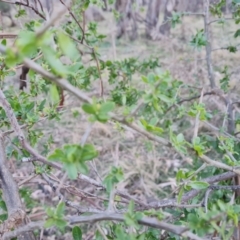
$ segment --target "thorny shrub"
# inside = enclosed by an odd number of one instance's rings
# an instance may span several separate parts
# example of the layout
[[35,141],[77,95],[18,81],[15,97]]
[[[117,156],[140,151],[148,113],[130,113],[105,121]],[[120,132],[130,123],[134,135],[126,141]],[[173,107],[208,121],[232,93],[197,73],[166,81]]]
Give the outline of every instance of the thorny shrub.
[[[209,25],[214,29],[216,23],[224,25],[231,21],[238,25],[240,21],[240,1],[232,0],[232,17],[225,19],[222,8],[226,3],[222,0],[209,6],[207,1],[203,1],[202,18],[208,21],[204,29],[197,29],[189,44],[198,51],[206,51],[206,65],[211,83],[216,88],[208,89],[190,85],[182,80],[174,79],[170,72],[161,68],[160,60],[154,55],[142,61],[134,57],[122,60],[102,60],[100,48],[105,36],[99,33],[97,23],[91,22],[83,28],[82,14],[89,7],[90,1],[75,1],[66,17],[74,16],[74,20],[57,26],[46,27],[46,22],[42,20],[30,20],[19,33],[12,48],[6,39],[1,40],[0,70],[1,88],[12,110],[3,105],[0,110],[1,128],[8,140],[6,147],[6,159],[14,159],[13,165],[17,168],[25,164],[33,165],[35,175],[50,186],[58,198],[58,205],[52,198],[43,203],[31,197],[33,189],[28,185],[19,186],[19,193],[29,214],[39,206],[44,206],[44,213],[39,225],[31,229],[38,238],[43,228],[60,238],[68,233],[76,240],[93,233],[92,239],[178,239],[217,236],[222,239],[230,239],[238,224],[240,211],[238,185],[233,180],[238,174],[240,144],[236,127],[239,122],[238,114],[233,114],[239,102],[231,97],[229,83],[231,66],[225,66],[222,72],[224,76],[218,84],[214,78],[214,64],[211,58],[211,39],[209,35]],[[169,152],[181,159],[191,159],[191,161],[182,161],[181,168],[174,173],[177,185],[172,193],[169,187],[167,197],[158,191],[158,198],[151,202],[136,198],[118,190],[118,184],[126,180],[124,169],[117,164],[112,164],[110,171],[100,176],[96,169],[93,175],[90,170],[92,161],[102,155],[96,147],[94,142],[88,141],[89,129],[87,129],[81,142],[75,143],[68,139],[68,144],[55,147],[53,133],[46,133],[44,129],[35,131],[35,125],[42,121],[51,120],[53,128],[62,119],[66,119],[64,107],[59,108],[62,89],[76,98],[78,108],[73,109],[71,118],[85,119],[92,125],[97,122],[114,126],[114,130],[123,133],[131,128],[135,134],[145,139],[142,150],[149,154],[156,148],[159,158],[164,158]],[[15,67],[23,63],[29,67],[29,91],[19,91],[5,80],[15,74]],[[42,155],[24,148],[20,137],[11,135],[11,129],[18,133],[6,111],[12,111],[19,124],[24,130],[26,141]],[[210,109],[204,98],[209,95],[221,102],[225,109]],[[4,202],[5,197],[3,191],[1,202],[1,222],[8,221],[8,204]],[[174,13],[170,19],[173,27],[179,24],[186,13]],[[222,47],[231,54],[237,54],[239,44],[231,44]],[[239,41],[240,28],[229,36],[232,42]],[[208,127],[207,131],[199,129],[200,123],[205,123]],[[86,191],[79,179],[86,182],[90,186]],[[91,55],[90,63],[86,65],[85,54]],[[20,19],[25,13],[21,7],[17,15]],[[99,93],[89,97],[97,85]],[[62,57],[67,58],[71,64],[65,64],[61,61]],[[61,174],[53,175],[61,168]],[[216,21],[210,22],[210,17]],[[121,151],[118,160],[121,161]],[[45,142],[40,141],[44,136]],[[152,169],[145,169],[151,173]]]

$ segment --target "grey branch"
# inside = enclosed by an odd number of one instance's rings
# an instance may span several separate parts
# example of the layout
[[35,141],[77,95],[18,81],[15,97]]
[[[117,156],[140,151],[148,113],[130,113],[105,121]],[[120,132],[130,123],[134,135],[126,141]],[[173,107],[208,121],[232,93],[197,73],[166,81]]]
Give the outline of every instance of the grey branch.
[[18,228],[15,230],[11,232],[5,233],[2,237],[1,239],[4,240],[9,240],[18,236],[21,234],[26,233],[24,232],[29,232],[33,230],[42,228],[44,224],[44,221],[40,221],[36,222],[33,222],[29,223],[26,225],[22,227]]
[[[144,217],[138,221],[139,224],[154,228],[163,229],[169,232],[171,232],[175,234],[197,240],[203,239],[190,232],[189,232],[187,227],[178,226],[161,221],[158,220],[154,218],[146,217]],[[124,221],[124,216],[123,214],[109,213],[103,213],[101,214],[96,214],[88,216],[78,216],[72,217],[68,220],[70,220],[70,224],[87,223],[110,220],[111,221]]]
[[25,217],[25,212],[23,211],[17,185],[12,176],[12,175],[7,166],[6,158],[5,154],[4,139],[2,135],[0,137],[0,172],[1,188],[3,192],[3,197],[5,201],[8,213],[8,218],[4,223],[0,225],[0,235],[1,235],[5,232],[9,231],[17,225],[22,223],[22,221]]

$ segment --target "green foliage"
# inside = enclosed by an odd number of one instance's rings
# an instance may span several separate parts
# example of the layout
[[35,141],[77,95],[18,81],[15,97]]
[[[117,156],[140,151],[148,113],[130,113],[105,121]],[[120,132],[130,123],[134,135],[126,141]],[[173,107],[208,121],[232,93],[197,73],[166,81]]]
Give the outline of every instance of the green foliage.
[[63,164],[63,166],[67,173],[69,178],[74,179],[78,178],[77,177],[78,173],[82,173],[86,174],[88,172],[88,168],[86,162],[91,160],[97,157],[98,153],[95,149],[93,145],[89,144],[84,144],[86,145],[82,146],[75,144],[68,144],[63,147],[63,149],[56,149],[53,153],[48,156],[49,161],[57,161]]
[[192,46],[197,49],[201,49],[203,47],[207,45],[207,40],[203,29],[199,30],[198,30],[195,36],[193,36],[191,41],[190,42],[191,46]]
[[207,113],[205,106],[205,104],[201,103],[199,104],[195,102],[192,107],[189,111],[188,114],[190,115],[188,116],[195,117],[199,114],[199,119],[203,121],[204,120],[210,119],[211,117],[211,115]]
[[121,168],[112,167],[111,171],[110,172],[105,178],[103,182],[105,185],[108,192],[112,192],[111,191],[113,188],[113,186],[123,180],[123,172]]
[[224,75],[222,79],[220,79],[221,89],[225,92],[227,92],[228,91],[230,86],[229,87],[230,77],[229,71],[227,66],[225,66],[221,73]]
[[170,140],[174,148],[179,152],[184,153],[182,154],[187,154],[187,148],[186,150],[187,145],[187,141],[185,139],[183,134],[181,133],[180,133],[177,135],[174,134],[170,128]]
[[139,229],[140,226],[139,226],[137,221],[141,219],[143,216],[144,215],[140,212],[135,212],[134,209],[134,202],[132,201],[130,201],[128,208],[128,210],[126,214],[124,215],[125,221],[125,223],[129,226],[133,227],[137,229]]
[[7,220],[8,216],[6,204],[4,200],[2,198],[2,192],[0,192],[0,212],[1,210],[0,218],[0,222],[2,222],[6,220]]
[[98,104],[100,103],[87,104],[83,104],[82,109],[87,113],[92,115],[90,119],[90,121],[94,122],[95,121],[103,122],[104,123],[108,121],[109,117],[109,112],[113,111],[115,104],[112,102],[104,102],[106,103]]
[[32,208],[37,206],[37,203],[32,199],[31,194],[32,193],[28,188],[24,187],[25,188],[21,188],[19,191],[21,198],[22,198],[25,205],[28,209],[32,209]]
[[205,148],[204,144],[199,137],[197,137],[193,139],[193,148],[197,153],[199,156],[203,155],[205,152],[206,151]]
[[219,18],[221,18],[223,13],[222,8],[226,6],[226,0],[222,0],[218,1],[218,2],[211,5],[210,6],[210,11],[212,15],[215,15]]
[[177,12],[173,12],[171,19],[171,24],[173,28],[178,24],[182,23],[181,22],[181,18],[183,14]]
[[189,183],[188,182],[188,186],[189,186],[194,189],[199,189],[197,190],[201,189],[205,189],[208,188],[209,184],[205,182],[197,181],[193,181]]
[[62,202],[60,202],[57,206],[56,208],[48,208],[46,209],[46,213],[48,217],[46,221],[44,226],[47,228],[53,227],[54,226],[58,228],[59,230],[63,232],[66,226],[66,222],[67,223],[64,219],[65,204]]

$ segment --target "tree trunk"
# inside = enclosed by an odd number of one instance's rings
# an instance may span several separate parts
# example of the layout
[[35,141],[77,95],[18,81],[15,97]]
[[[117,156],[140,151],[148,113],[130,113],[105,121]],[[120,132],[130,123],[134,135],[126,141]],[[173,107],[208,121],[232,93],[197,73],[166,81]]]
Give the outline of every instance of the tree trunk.
[[[116,11],[118,11],[120,15],[120,17],[117,24],[117,35],[116,33],[117,38],[121,38],[124,34],[128,33],[130,40],[135,40],[137,37],[137,26],[135,14],[132,9],[132,0],[117,0],[115,6]],[[129,32],[128,30],[129,26],[131,30]]]
[[161,34],[165,35],[169,35],[170,33],[171,26],[171,22],[169,21],[169,18],[173,17],[172,16],[172,11],[174,11],[175,10],[178,3],[178,1],[176,0],[165,0],[164,15],[164,17],[162,25],[161,25],[159,30]]
[[146,17],[146,37],[149,39],[151,39],[151,33],[154,28],[156,28],[159,18],[159,16],[161,0],[149,0],[147,12]]

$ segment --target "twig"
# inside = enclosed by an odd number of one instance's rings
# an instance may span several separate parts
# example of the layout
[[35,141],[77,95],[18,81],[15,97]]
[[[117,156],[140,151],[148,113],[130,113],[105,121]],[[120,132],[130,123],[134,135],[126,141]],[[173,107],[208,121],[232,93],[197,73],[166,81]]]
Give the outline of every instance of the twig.
[[[211,177],[204,179],[200,180],[211,184],[230,179],[236,176],[236,174],[232,172],[227,172],[225,173]],[[177,203],[178,205],[177,199],[173,198],[172,199],[168,199],[159,201],[153,202],[150,204],[149,205],[153,208],[158,208],[176,206]],[[191,190],[183,195],[181,199],[181,202],[186,202],[191,199],[198,195],[201,191],[202,190]]]
[[213,160],[209,158],[209,157],[205,155],[200,155],[202,156],[199,156],[203,161],[212,166],[226,170],[231,171],[239,175],[240,175],[240,170],[236,170],[235,167],[232,167],[220,162],[216,161]]
[[[154,218],[146,217],[141,218],[143,219],[138,220],[138,223],[142,225],[148,226],[154,228],[163,229],[169,232],[185,237],[190,237],[190,239],[201,240],[199,239],[203,240],[203,238],[201,238],[193,234],[188,231],[188,228],[175,225],[160,221]],[[101,214],[97,214],[88,216],[80,216],[70,217],[69,222],[70,220],[70,224],[75,224],[88,222],[95,222],[108,220],[115,221],[119,221],[123,222],[125,219],[123,214],[109,213],[105,213]]]
[[50,162],[39,154],[36,150],[32,148],[26,140],[24,135],[18,123],[15,115],[13,111],[4,94],[0,88],[0,103],[5,111],[6,114],[11,124],[11,125],[19,140],[19,141],[24,149],[25,149],[31,154],[39,161],[46,164],[51,166],[55,168],[61,169],[61,168],[58,164],[51,162]]
[[31,222],[24,226],[16,229],[10,232],[4,234],[1,239],[4,240],[9,240],[18,236],[22,234],[23,233],[35,230],[36,229],[41,229],[44,225],[44,221],[39,221],[37,222]]
[[[60,6],[62,7],[60,8],[51,15],[53,16],[49,19],[50,20],[46,22],[43,27],[40,28],[36,33],[36,37],[39,37],[43,35],[55,22],[60,20],[60,19],[64,14],[66,11],[66,9],[65,4],[64,6]],[[70,3],[70,1],[67,1],[66,5],[68,6]]]
[[[198,136],[198,132],[199,124],[200,111],[199,110],[196,116],[195,121],[194,132],[192,140],[193,140]],[[205,89],[202,89],[200,98],[199,103],[200,104],[201,104],[203,100],[204,90]]]
[[29,3],[23,3],[19,1],[14,1],[16,2],[7,2],[9,3],[22,6],[32,9],[35,13],[43,19],[46,20],[45,16],[41,13],[37,10],[39,9],[34,8],[34,7],[29,5]]
[[212,190],[211,188],[208,188],[206,192],[205,193],[203,205],[205,208],[205,213],[207,213],[208,209],[208,199],[210,194]]
[[208,22],[208,26],[209,25],[213,23],[227,20],[233,20],[233,18],[229,17],[230,18],[225,18],[215,19]]
[[85,37],[85,33],[79,22],[76,18],[75,16],[69,7],[69,6],[66,5],[63,1],[64,0],[59,0],[67,9],[69,13],[74,20],[77,24],[81,30],[82,32],[82,36],[81,43],[83,43]]
[[108,239],[105,234],[101,227],[100,227],[98,223],[96,225],[98,230],[102,236],[104,240],[108,240]]

